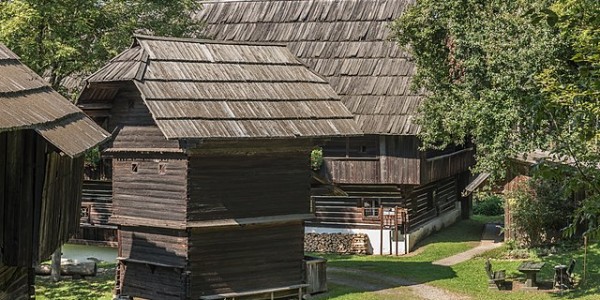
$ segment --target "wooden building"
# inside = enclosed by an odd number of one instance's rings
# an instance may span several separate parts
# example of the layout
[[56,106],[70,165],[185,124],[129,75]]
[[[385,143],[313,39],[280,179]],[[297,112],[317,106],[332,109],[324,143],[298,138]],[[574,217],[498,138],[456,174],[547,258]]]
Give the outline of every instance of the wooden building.
[[[307,223],[307,233],[368,233],[375,253],[405,253],[422,237],[449,224],[459,217],[468,218],[471,205],[470,198],[461,198],[461,192],[468,183],[470,175],[468,169],[474,162],[472,145],[450,147],[442,151],[420,151],[419,126],[413,121],[423,98],[421,93],[410,92],[410,83],[416,67],[408,55],[390,39],[388,26],[414,1],[410,0],[251,0],[247,1],[207,1],[197,17],[206,22],[205,35],[213,39],[252,42],[282,42],[311,69],[324,76],[337,92],[366,135],[359,137],[333,139],[324,146],[324,161],[321,177],[346,192],[344,196],[323,195],[319,187],[314,190],[313,205],[318,219]],[[400,244],[390,238],[398,235],[397,229],[402,232]],[[379,211],[383,206],[385,217]]]
[[308,69],[282,45],[274,45],[136,36],[133,46],[119,55],[90,77],[78,103],[87,113],[115,134],[112,145],[103,153],[113,161],[113,222],[118,224],[119,247],[118,294],[151,299],[218,299],[258,294],[266,298],[298,294],[302,287],[303,221],[312,217],[309,210],[310,188],[310,151],[321,139],[360,134],[360,129],[326,80]]
[[81,194],[81,185],[83,178],[83,152],[107,139],[109,135],[91,120],[79,109],[52,89],[44,80],[20,62],[18,57],[0,43],[0,300],[29,299],[33,294],[34,275],[33,268],[35,264],[47,258],[78,229]]

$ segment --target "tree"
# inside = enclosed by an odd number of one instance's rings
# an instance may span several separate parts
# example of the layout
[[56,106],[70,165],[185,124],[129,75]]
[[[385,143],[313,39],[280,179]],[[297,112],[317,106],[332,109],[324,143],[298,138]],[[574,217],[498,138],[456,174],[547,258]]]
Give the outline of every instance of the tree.
[[[183,36],[198,37],[202,24],[192,16],[202,7],[199,0],[173,0],[168,2],[155,0],[18,0],[0,1],[0,41],[20,56],[22,61],[36,72],[45,76],[53,88],[72,98],[75,91],[66,91],[62,85],[64,79],[76,75],[86,75],[98,69],[108,60],[127,48],[130,44],[133,32],[179,37]],[[52,278],[57,282],[60,278],[60,263],[61,251],[60,246],[52,256]]]
[[128,47],[134,32],[180,37],[185,36],[197,37],[202,24],[191,16],[202,7],[199,0],[175,0],[167,2],[154,0],[14,0],[12,1],[0,1],[0,40],[20,56],[22,60],[38,74],[44,74],[55,89],[61,90],[60,83],[66,78],[75,74],[88,74],[99,68],[109,59]]
[[550,151],[557,161],[569,156],[573,161],[562,166],[570,170],[561,170],[561,165],[545,168],[544,176],[555,177],[570,171],[569,180],[561,179],[572,190],[581,189],[588,191],[587,197],[578,211],[575,221],[588,220],[590,227],[588,234],[600,233],[597,221],[600,214],[599,157],[598,138],[600,104],[598,100],[600,57],[599,3],[595,0],[524,0],[512,1],[490,0],[420,0],[392,24],[392,31],[398,43],[410,51],[417,65],[414,87],[428,90],[419,120],[423,129],[422,137],[425,147],[441,148],[450,143],[460,143],[471,137],[477,146],[477,164],[474,170],[492,172],[497,179],[503,176],[509,158],[537,149]]

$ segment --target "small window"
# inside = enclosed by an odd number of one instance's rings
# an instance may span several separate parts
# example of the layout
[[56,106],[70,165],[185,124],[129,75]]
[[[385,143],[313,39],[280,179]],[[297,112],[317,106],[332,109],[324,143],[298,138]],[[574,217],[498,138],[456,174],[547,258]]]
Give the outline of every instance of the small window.
[[159,163],[158,168],[159,174],[162,175],[166,174],[167,172],[167,163]]
[[367,146],[363,146],[365,145],[361,146],[360,145],[359,152],[362,153],[366,153],[367,151]]
[[132,173],[138,173],[138,163],[132,163],[131,165],[131,169]]
[[379,219],[379,209],[381,205],[381,202],[379,198],[364,198],[362,202],[363,202],[363,217],[369,219]]

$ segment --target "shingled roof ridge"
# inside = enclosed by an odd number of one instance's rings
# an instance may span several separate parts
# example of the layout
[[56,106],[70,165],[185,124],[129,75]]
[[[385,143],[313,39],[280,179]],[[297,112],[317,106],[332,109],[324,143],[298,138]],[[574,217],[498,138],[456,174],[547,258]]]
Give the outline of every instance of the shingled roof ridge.
[[133,34],[136,41],[132,47],[139,45],[137,42],[139,40],[146,40],[165,41],[182,42],[189,43],[212,44],[237,45],[262,46],[268,46],[287,47],[286,43],[262,42],[256,42],[234,41],[229,41],[205,39],[194,38],[176,37],[152,36],[147,35]]

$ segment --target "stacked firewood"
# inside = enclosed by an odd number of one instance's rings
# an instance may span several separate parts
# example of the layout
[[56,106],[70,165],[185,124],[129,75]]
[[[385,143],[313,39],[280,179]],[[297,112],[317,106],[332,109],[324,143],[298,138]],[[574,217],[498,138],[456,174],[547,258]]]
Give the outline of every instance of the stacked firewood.
[[307,233],[305,235],[304,248],[306,252],[332,253],[347,254],[372,254],[368,236],[365,234],[353,234],[331,233]]

